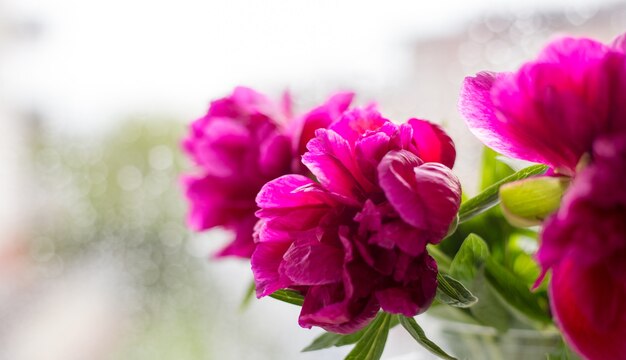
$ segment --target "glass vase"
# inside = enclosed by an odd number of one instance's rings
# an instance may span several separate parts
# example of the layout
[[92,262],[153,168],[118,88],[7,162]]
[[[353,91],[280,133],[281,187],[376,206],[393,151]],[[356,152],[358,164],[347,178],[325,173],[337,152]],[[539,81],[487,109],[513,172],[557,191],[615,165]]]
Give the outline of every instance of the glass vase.
[[503,333],[499,333],[495,328],[484,326],[445,320],[441,320],[440,327],[440,334],[446,349],[460,359],[475,360],[523,360],[546,359],[548,354],[559,354],[562,349],[562,341],[561,336],[556,330],[510,329]]

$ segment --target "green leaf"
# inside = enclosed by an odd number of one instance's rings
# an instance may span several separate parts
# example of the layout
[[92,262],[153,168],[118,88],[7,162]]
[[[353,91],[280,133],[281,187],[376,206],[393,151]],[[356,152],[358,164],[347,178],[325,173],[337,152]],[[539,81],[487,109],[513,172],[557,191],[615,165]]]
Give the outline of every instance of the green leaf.
[[461,308],[467,308],[475,304],[478,300],[462,283],[445,274],[439,273],[437,274],[438,286],[436,296],[437,300],[448,305]]
[[502,157],[497,152],[487,147],[483,147],[481,167],[480,189],[484,190],[495,183],[504,178],[511,175],[515,172],[511,167],[500,159]]
[[481,300],[469,309],[471,314],[481,323],[485,325],[491,326],[503,332],[508,328],[509,324],[510,316],[507,310],[493,292],[485,277],[484,263],[490,255],[488,247],[485,241],[477,235],[472,233],[463,242],[459,250],[453,260],[450,269],[450,274],[461,281],[474,294]]
[[403,316],[399,316],[400,323],[417,342],[423,347],[432,353],[438,356],[443,359],[450,360],[457,360],[457,359],[449,355],[437,345],[429,339],[426,336],[423,330],[417,323],[414,318],[411,318]]
[[450,275],[457,279],[461,280],[465,285],[469,285],[476,277],[476,273],[490,255],[488,247],[484,240],[475,234],[470,234],[463,242],[459,250],[452,261],[450,268]]
[[391,315],[382,311],[374,320],[357,343],[350,353],[346,356],[345,360],[378,360],[382,355],[386,342],[390,326],[390,321]]
[[547,311],[547,304],[541,304],[541,298],[535,294],[533,294],[525,283],[525,281],[514,274],[491,258],[488,258],[486,262],[486,276],[492,286],[505,302],[515,309],[529,318],[540,322],[544,324],[550,323],[551,319]]
[[328,332],[325,333],[316,338],[313,342],[302,350],[302,352],[306,352],[324,349],[329,348],[333,346],[339,347],[340,346],[352,344],[358,342],[365,332],[366,328],[352,334],[346,335],[339,334]]
[[[337,347],[353,344],[359,341],[366,331],[372,326],[373,321],[364,328],[354,333],[345,335],[328,332],[325,333],[316,338],[312,343],[302,350],[302,352],[306,352],[324,349],[334,346]],[[399,324],[397,317],[392,317],[390,321],[390,329]]]
[[538,225],[548,216],[559,208],[563,194],[570,182],[569,178],[559,177],[547,177],[542,177],[532,178],[511,182],[501,186],[499,192],[503,213],[509,222],[515,226],[524,227]]
[[304,298],[299,292],[291,290],[284,289],[282,290],[278,290],[270,295],[272,298],[288,303],[295,305],[302,306],[303,302],[304,302]]
[[480,270],[470,289],[479,297],[480,301],[469,309],[471,315],[483,325],[490,326],[502,333],[509,329],[512,320],[512,316],[510,312],[493,288],[486,279],[484,266]]
[[527,178],[535,175],[542,174],[546,171],[547,166],[543,165],[533,165],[517,172],[501,180],[490,186],[476,196],[464,202],[461,206],[459,212],[459,223],[463,223],[489,209],[497,204],[499,200],[498,195],[499,189],[503,184]]

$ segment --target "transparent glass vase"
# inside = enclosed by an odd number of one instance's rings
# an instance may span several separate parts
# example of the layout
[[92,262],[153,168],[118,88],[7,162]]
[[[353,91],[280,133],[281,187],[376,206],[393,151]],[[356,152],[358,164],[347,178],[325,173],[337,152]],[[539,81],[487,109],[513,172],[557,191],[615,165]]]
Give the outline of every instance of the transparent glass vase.
[[560,334],[555,330],[511,329],[504,333],[499,333],[495,328],[460,322],[441,320],[440,325],[440,334],[446,349],[460,359],[471,360],[523,360],[546,359],[548,354],[558,354],[562,348],[562,340]]

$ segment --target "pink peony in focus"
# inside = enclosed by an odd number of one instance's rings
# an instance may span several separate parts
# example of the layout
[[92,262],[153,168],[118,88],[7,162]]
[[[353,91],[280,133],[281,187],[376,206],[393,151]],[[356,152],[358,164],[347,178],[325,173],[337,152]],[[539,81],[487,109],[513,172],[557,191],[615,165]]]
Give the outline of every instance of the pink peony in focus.
[[237,87],[230,96],[212,102],[206,115],[191,124],[189,133],[182,146],[197,168],[196,174],[183,176],[183,183],[189,204],[188,225],[198,231],[220,226],[233,231],[235,235],[234,240],[220,252],[218,256],[250,257],[255,245],[252,236],[254,227],[257,221],[255,197],[265,183],[282,175],[302,170],[292,168],[302,153],[298,144],[311,138],[315,128],[327,126],[348,108],[353,97],[352,93],[341,93],[330,98],[326,103],[299,117],[292,117],[290,99],[286,95],[280,104],[249,88]]
[[541,236],[542,241],[537,257],[544,270],[552,269],[552,279],[550,284],[551,306],[557,321],[567,340],[580,354],[589,359],[626,359],[626,343],[623,338],[626,327],[626,196],[623,183],[626,176],[626,36],[622,35],[609,46],[593,40],[566,38],[553,42],[543,50],[537,59],[524,65],[515,73],[481,73],[465,80],[461,96],[460,109],[473,133],[489,147],[511,157],[547,164],[560,174],[574,177],[560,209],[545,222]]
[[318,326],[335,333],[351,333],[365,326],[381,308],[387,312],[413,316],[426,310],[435,296],[437,265],[425,250],[428,243],[436,244],[445,236],[458,211],[461,194],[460,184],[449,168],[454,165],[455,151],[451,139],[438,127],[423,120],[411,119],[407,124],[397,125],[383,118],[373,107],[346,111],[340,120],[326,129],[318,129],[301,161],[315,177],[316,181],[301,175],[286,175],[265,184],[257,197],[259,223],[257,230],[258,243],[251,260],[259,298],[288,287],[302,292],[305,299],[299,319],[301,327]]

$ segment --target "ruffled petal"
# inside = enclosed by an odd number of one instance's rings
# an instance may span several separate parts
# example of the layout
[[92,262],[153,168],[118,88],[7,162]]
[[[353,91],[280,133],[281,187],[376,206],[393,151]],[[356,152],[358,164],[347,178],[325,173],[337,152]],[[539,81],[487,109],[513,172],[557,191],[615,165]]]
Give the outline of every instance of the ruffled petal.
[[373,186],[361,173],[357,166],[348,141],[332,130],[322,129],[316,130],[316,137],[307,144],[308,151],[303,155],[302,160],[303,164],[310,170],[324,188],[342,195],[354,200],[363,199],[365,195]]
[[299,175],[285,175],[265,184],[257,196],[257,203],[260,208],[256,213],[257,217],[264,220],[265,231],[259,233],[261,242],[268,241],[268,235],[292,231],[303,231],[317,227],[321,220],[328,212],[336,197],[326,191],[306,177]]
[[459,181],[449,168],[439,163],[430,163],[422,164],[419,158],[408,151],[390,151],[383,159],[378,168],[380,185],[390,203],[405,222],[419,229],[429,231],[434,237],[430,240],[437,243],[447,232],[449,227],[457,213],[460,205],[461,190]]
[[425,162],[436,162],[441,163],[450,168],[454,165],[456,154],[454,143],[450,137],[444,132],[442,128],[425,120],[415,119],[409,119],[408,124],[413,128],[413,139],[416,146],[416,155]]
[[343,287],[336,285],[312,286],[307,293],[299,319],[300,326],[307,328],[314,326],[318,326],[328,331],[341,334],[351,334],[361,329],[369,323],[376,315],[380,306],[373,297],[356,300],[352,300],[346,299]]
[[342,274],[344,253],[342,249],[319,242],[304,242],[299,241],[294,243],[284,255],[284,260],[283,265],[280,270],[290,279],[295,283],[299,285],[321,285],[341,282],[342,278]]
[[306,145],[314,136],[317,129],[329,127],[334,121],[338,120],[342,113],[348,109],[355,95],[353,92],[342,92],[332,96],[322,105],[312,110],[301,117],[294,121],[293,137],[294,141],[296,154],[301,155],[306,152]]
[[365,108],[357,108],[344,112],[338,121],[331,125],[330,129],[337,133],[346,140],[351,148],[355,143],[360,137],[368,132],[377,131],[382,127],[386,125],[393,124],[388,120],[383,118],[374,105],[372,105]]
[[257,245],[251,259],[251,266],[255,281],[257,297],[262,297],[271,294],[277,290],[285,288],[291,285],[291,281],[287,278],[279,273],[279,266],[283,260],[283,256],[291,244],[287,242],[264,242]]
[[328,198],[322,188],[310,179],[301,175],[284,175],[265,184],[256,197],[256,203],[262,210],[271,209],[277,209],[324,204]]
[[[612,261],[605,261],[589,267],[580,266],[574,258],[566,258],[561,264],[553,269],[550,287],[550,296],[552,308],[557,322],[564,334],[567,341],[583,356],[591,360],[618,359],[626,359],[626,343],[623,338],[626,331],[626,280],[623,276],[617,280],[613,274]],[[625,255],[621,253],[620,257],[613,257],[613,260],[621,264]]]
[[380,303],[383,310],[391,313],[400,314],[405,316],[412,317],[421,313],[428,309],[435,297],[437,286],[437,268],[436,261],[426,253],[422,256],[417,258],[411,258],[412,260],[408,265],[408,270],[403,274],[409,274],[397,283],[393,284],[376,292],[376,296]]
[[392,221],[384,224],[376,235],[371,237],[369,241],[382,247],[387,248],[391,248],[396,247],[405,253],[412,256],[418,256],[424,252],[427,244],[431,238],[428,232],[422,231],[401,221]]
[[355,146],[355,157],[358,164],[359,168],[367,178],[376,178],[376,169],[383,156],[390,150],[397,150],[397,148],[391,148],[391,136],[384,132],[372,132],[356,141]]

